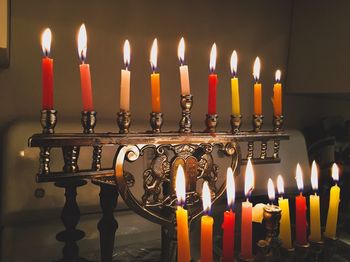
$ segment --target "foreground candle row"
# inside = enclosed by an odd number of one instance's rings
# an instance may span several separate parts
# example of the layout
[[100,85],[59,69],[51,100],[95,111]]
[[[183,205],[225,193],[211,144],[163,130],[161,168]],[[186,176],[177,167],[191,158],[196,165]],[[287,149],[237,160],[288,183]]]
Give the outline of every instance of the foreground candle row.
[[[78,45],[78,53],[81,61],[80,70],[83,111],[94,111],[91,80],[90,67],[86,62],[87,46],[87,35],[84,23],[80,28],[77,39]],[[53,110],[53,59],[49,58],[52,34],[50,29],[46,29],[42,35],[42,46],[44,57],[42,61],[43,87],[43,95],[42,110]],[[120,112],[130,112],[130,83],[131,73],[129,69],[130,63],[130,45],[127,39],[124,45],[124,59],[125,69],[121,69],[120,98]],[[156,38],[151,48],[150,59],[152,73],[150,77],[151,81],[152,113],[161,113],[160,98],[160,75],[157,71],[158,42]],[[218,77],[215,73],[217,50],[216,44],[214,42],[210,54],[210,75],[209,73],[208,115],[216,115],[217,111],[216,105],[217,99],[217,89]],[[240,107],[239,84],[237,74],[237,69],[238,59],[236,51],[233,51],[230,63],[232,76],[231,81],[232,111],[232,115],[237,116],[241,115]],[[179,72],[180,70],[181,95],[190,95],[190,86],[188,66],[184,64],[185,58],[185,43],[182,37],[178,47],[178,56],[180,63]],[[254,88],[254,114],[259,116],[263,114],[262,109],[262,85],[259,81],[260,75],[260,60],[258,56],[254,62],[253,73],[255,81]],[[280,82],[281,76],[281,71],[277,70],[275,76],[276,82],[273,87],[273,100],[274,116],[282,116],[282,86]]]
[[[178,203],[178,207],[176,213],[177,222],[178,252],[178,262],[190,262],[190,245],[188,229],[188,216],[187,211],[184,207],[186,200],[185,177],[184,168],[180,165],[177,171],[176,180],[176,192]],[[240,257],[245,260],[249,260],[253,257],[252,248],[252,227],[253,205],[248,201],[254,187],[254,171],[250,160],[248,160],[245,176],[244,192],[247,200],[242,203],[241,232],[241,250]],[[227,199],[228,209],[224,214],[224,221],[222,225],[223,233],[223,241],[222,262],[234,261],[234,243],[235,221],[234,205],[235,197],[235,188],[234,175],[231,168],[228,167],[226,181]],[[274,206],[275,196],[275,188],[272,180],[268,179],[268,195],[271,202],[268,206],[272,209],[281,210],[280,233],[280,237],[282,241],[282,246],[287,249],[291,249],[292,245],[289,200],[283,198],[284,190],[283,178],[279,175],[277,181],[278,192],[280,196],[278,201],[279,207]],[[204,182],[202,194],[203,210],[204,214],[201,219],[201,262],[209,262],[213,261],[213,254],[212,250],[213,240],[213,229],[214,219],[210,216],[211,202],[211,196],[209,187],[207,182]],[[296,196],[296,245],[307,245],[307,241],[306,198],[302,195],[303,185],[302,169],[298,163],[296,170],[296,180],[300,195]],[[313,242],[317,242],[321,241],[321,228],[320,217],[319,198],[316,192],[318,188],[318,179],[316,163],[314,161],[312,165],[311,178],[312,185],[315,195],[310,195],[310,233],[309,240]],[[336,234],[340,188],[336,185],[330,189],[330,198],[325,235],[328,238],[335,238]],[[337,184],[339,177],[339,170],[335,163],[332,168],[332,177]]]

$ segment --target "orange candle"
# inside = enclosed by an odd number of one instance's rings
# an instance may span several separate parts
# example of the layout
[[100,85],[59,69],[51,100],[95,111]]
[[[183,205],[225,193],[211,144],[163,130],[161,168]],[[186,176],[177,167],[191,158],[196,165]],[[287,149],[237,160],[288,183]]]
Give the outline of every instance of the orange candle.
[[128,40],[126,40],[124,44],[124,49],[123,47],[125,69],[122,69],[121,72],[120,94],[120,111],[124,111],[125,112],[130,111],[130,76],[131,74],[128,67],[129,67],[130,63],[130,45]]
[[157,39],[154,39],[154,41],[151,50],[150,57],[150,61],[152,69],[151,80],[151,86],[152,106],[152,112],[156,113],[160,113],[161,112],[160,107],[160,74],[156,73],[157,65],[157,56],[158,48]]
[[274,115],[277,116],[281,116],[282,114],[282,85],[280,81],[281,77],[281,71],[279,70],[277,70],[275,74],[275,81],[276,81],[273,88],[273,97]]
[[186,199],[186,185],[184,171],[182,165],[179,165],[177,170],[176,181],[176,187],[175,189],[177,197],[178,205],[176,212],[177,230],[177,241],[178,245],[177,252],[177,262],[189,262],[191,258],[190,253],[189,231],[188,228],[188,212],[182,207],[185,203]]
[[202,216],[201,221],[201,255],[200,262],[213,262],[213,235],[212,237],[213,231],[213,227],[214,221],[213,217],[209,216],[211,205],[211,195],[207,180],[203,184],[202,196],[203,208],[205,215]]
[[252,203],[249,202],[249,197],[254,187],[254,172],[250,158],[249,157],[245,173],[245,183],[244,187],[245,195],[247,200],[242,203],[242,208],[241,231],[241,259],[250,259],[253,257],[252,252]]
[[254,63],[253,73],[255,81],[254,88],[254,114],[257,115],[262,115],[262,85],[263,84],[259,83],[260,73],[260,61],[259,57],[257,57]]
[[92,96],[91,78],[90,73],[90,65],[85,63],[86,58],[87,46],[87,38],[86,29],[84,24],[82,24],[79,31],[78,38],[78,49],[79,55],[81,62],[80,69],[81,89],[82,93],[83,111],[94,111]]
[[45,110],[52,110],[53,108],[53,59],[49,58],[50,49],[51,45],[51,41],[52,37],[51,30],[48,28],[43,32],[42,37],[42,49],[45,57],[42,60],[42,109]]

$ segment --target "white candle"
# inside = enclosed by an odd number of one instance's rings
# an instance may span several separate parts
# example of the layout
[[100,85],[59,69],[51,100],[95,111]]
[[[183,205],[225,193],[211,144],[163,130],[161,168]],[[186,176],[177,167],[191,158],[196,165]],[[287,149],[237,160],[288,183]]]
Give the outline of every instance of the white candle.
[[130,45],[128,40],[126,40],[124,44],[124,59],[125,69],[122,69],[121,72],[120,94],[120,111],[130,111],[130,77],[131,73],[128,69],[128,67],[130,63]]
[[184,38],[181,38],[181,39],[178,46],[178,55],[180,63],[180,68],[179,66],[180,72],[181,92],[182,95],[188,95],[190,94],[190,90],[189,75],[188,66],[184,64],[185,45]]

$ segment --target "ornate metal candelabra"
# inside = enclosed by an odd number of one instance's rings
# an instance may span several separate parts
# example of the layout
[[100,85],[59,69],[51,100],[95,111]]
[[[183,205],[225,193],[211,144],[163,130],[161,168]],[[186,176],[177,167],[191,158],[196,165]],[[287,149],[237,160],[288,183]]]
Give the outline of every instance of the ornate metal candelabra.
[[[34,134],[29,140],[29,146],[41,148],[40,155],[40,167],[37,176],[37,182],[55,182],[57,186],[65,188],[66,203],[62,213],[62,219],[66,229],[57,238],[66,244],[63,254],[67,259],[74,259],[78,257],[78,249],[75,242],[83,237],[83,233],[75,228],[79,220],[79,208],[75,200],[77,188],[85,184],[88,178],[101,187],[100,197],[103,216],[98,225],[101,238],[102,261],[111,261],[114,237],[117,225],[112,213],[119,193],[125,202],[133,211],[146,218],[161,225],[163,229],[163,237],[165,241],[176,241],[174,231],[176,224],[175,216],[176,198],[174,190],[174,175],[178,165],[183,165],[187,178],[187,184],[186,205],[189,211],[190,222],[202,213],[200,195],[196,188],[204,181],[208,181],[212,194],[214,204],[225,191],[225,179],[219,179],[219,167],[213,153],[218,153],[218,157],[229,158],[235,174],[239,175],[239,167],[251,158],[254,164],[280,163],[279,152],[280,141],[289,139],[288,135],[282,131],[282,117],[273,119],[274,129],[266,132],[261,129],[263,116],[254,116],[252,131],[240,131],[242,116],[231,116],[231,131],[226,132],[216,131],[218,115],[206,117],[206,128],[204,132],[192,132],[191,110],[193,102],[193,95],[181,96],[180,104],[182,109],[182,115],[177,132],[160,132],[164,117],[161,113],[149,115],[152,132],[134,133],[129,130],[131,119],[131,112],[119,112],[117,118],[120,133],[95,133],[94,128],[96,124],[96,112],[82,112],[83,133],[53,133],[57,118],[55,110],[42,111],[41,122],[43,129],[42,134]],[[131,163],[144,156],[146,151],[152,151],[154,156],[149,166],[138,175],[130,173],[125,166],[126,161]],[[62,171],[50,171],[50,148],[61,148],[63,152],[64,166]],[[79,152],[81,147],[93,147],[91,169],[81,170],[78,165]],[[118,146],[115,154],[114,165],[107,168],[102,168],[101,156],[103,147],[110,145]],[[173,261],[176,254],[171,248],[177,245],[168,243],[164,249],[162,261]],[[136,182],[141,182],[143,186],[143,192],[139,198],[134,194],[133,189]],[[273,146],[273,153],[270,157],[266,152],[269,140]],[[257,142],[262,145],[259,154],[254,154],[254,146]],[[241,149],[244,145],[248,147],[248,156],[242,156]]]

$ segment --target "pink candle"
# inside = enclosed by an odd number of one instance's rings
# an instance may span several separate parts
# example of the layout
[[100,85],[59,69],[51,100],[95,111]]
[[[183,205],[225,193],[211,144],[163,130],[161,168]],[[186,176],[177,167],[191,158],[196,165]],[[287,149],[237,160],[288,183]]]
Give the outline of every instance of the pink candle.
[[80,71],[81,87],[82,95],[83,111],[94,111],[92,95],[91,79],[90,72],[90,65],[85,63],[86,58],[87,46],[87,40],[86,29],[84,24],[83,23],[79,30],[78,39],[78,46],[79,56],[81,60]]
[[53,59],[49,58],[50,49],[51,45],[51,40],[52,36],[51,31],[48,27],[43,33],[42,36],[42,49],[45,57],[42,60],[42,109],[45,110],[52,110],[53,108]]
[[242,207],[241,230],[241,259],[250,259],[253,257],[252,252],[252,203],[249,202],[249,197],[254,187],[254,173],[251,161],[252,160],[248,159],[245,175],[245,195],[247,199],[246,201],[242,203]]

